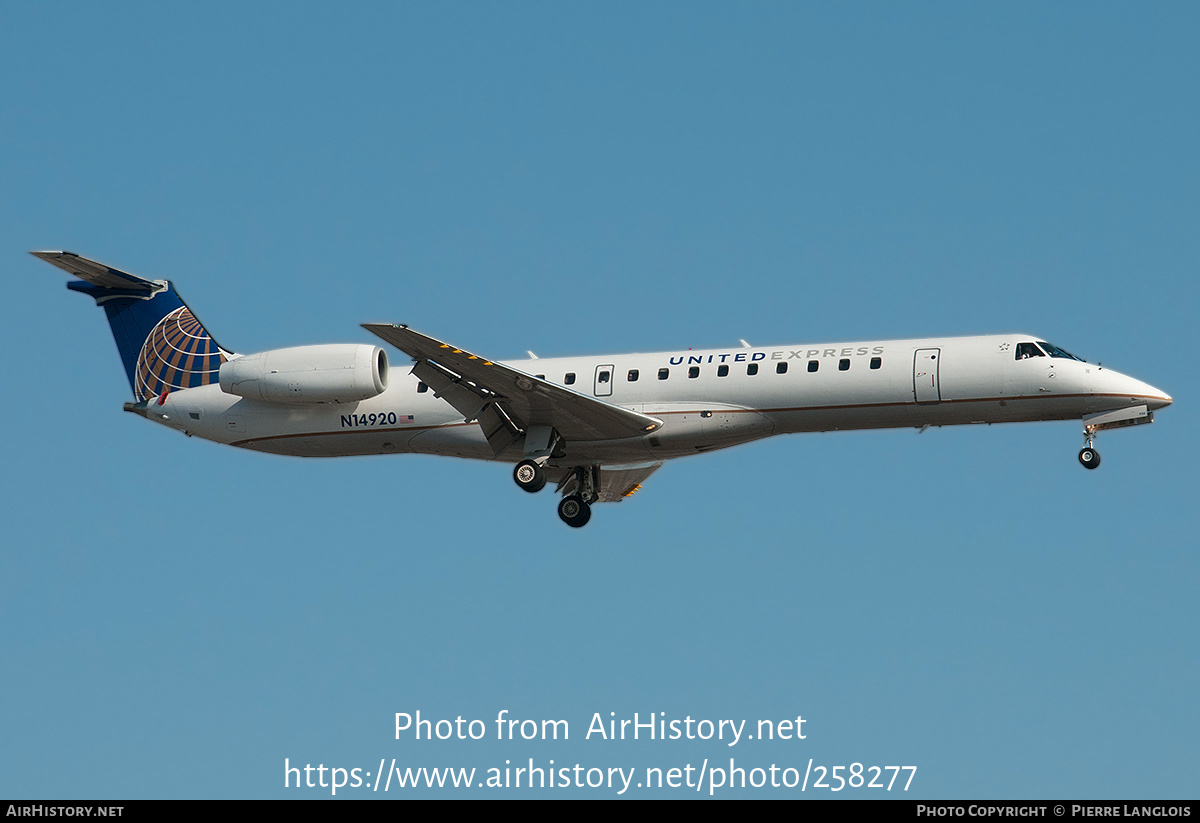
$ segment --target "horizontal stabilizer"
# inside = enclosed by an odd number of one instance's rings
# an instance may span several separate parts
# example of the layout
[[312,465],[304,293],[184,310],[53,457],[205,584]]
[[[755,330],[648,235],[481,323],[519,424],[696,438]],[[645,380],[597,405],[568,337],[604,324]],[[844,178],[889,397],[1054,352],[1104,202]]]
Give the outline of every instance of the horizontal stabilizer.
[[92,284],[103,288],[126,291],[143,292],[148,294],[164,289],[164,284],[138,277],[70,252],[60,251],[33,251],[31,254]]

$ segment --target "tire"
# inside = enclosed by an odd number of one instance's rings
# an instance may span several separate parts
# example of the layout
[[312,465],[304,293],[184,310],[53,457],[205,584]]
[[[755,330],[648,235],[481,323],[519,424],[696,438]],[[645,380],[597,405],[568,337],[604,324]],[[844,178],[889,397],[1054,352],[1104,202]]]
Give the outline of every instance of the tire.
[[1080,463],[1087,469],[1096,469],[1100,464],[1100,454],[1094,449],[1089,447],[1081,450],[1078,457]]
[[546,485],[546,479],[544,471],[537,463],[531,460],[522,460],[514,469],[514,480],[518,486],[527,492],[534,493],[539,491]]
[[567,525],[578,528],[586,524],[590,519],[590,506],[580,497],[576,495],[571,495],[564,498],[558,505],[558,513],[560,517]]

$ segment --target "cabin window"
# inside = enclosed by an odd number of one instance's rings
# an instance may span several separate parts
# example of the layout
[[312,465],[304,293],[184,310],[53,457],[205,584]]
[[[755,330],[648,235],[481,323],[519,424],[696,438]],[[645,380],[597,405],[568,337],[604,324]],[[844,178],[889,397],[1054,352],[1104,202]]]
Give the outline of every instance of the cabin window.
[[847,358],[839,360],[839,371],[845,371],[849,370],[851,361]]
[[728,365],[723,364],[718,367],[717,374],[718,377],[725,377],[729,374],[729,369]]
[[788,369],[788,364],[785,362],[781,362],[777,364],[776,369],[777,374],[786,374]]
[[659,380],[667,380],[669,376],[669,368],[659,368],[657,376]]
[[700,368],[697,366],[691,366],[688,371],[688,378],[697,378],[700,373]]
[[639,370],[633,369],[628,371],[627,380],[629,382],[637,382],[639,375]]
[[818,371],[820,365],[818,360],[809,360],[807,366],[808,372],[813,373]]
[[535,377],[540,380],[545,380],[545,374],[536,374]]
[[576,373],[566,373],[564,380],[565,385],[571,385],[575,383],[576,379]]
[[880,369],[882,362],[881,357],[873,357],[870,361],[870,369],[875,370]]
[[597,379],[598,383],[602,384],[606,384],[610,381],[611,373],[606,370],[600,372]]
[[1029,359],[1035,357],[1045,356],[1043,352],[1033,342],[1023,342],[1018,344],[1015,355],[1015,359],[1020,360]]
[[426,393],[428,390],[428,385],[423,382],[419,382],[417,386],[417,393]]
[[752,376],[757,375],[759,370],[759,363],[751,363],[747,365],[747,375]]

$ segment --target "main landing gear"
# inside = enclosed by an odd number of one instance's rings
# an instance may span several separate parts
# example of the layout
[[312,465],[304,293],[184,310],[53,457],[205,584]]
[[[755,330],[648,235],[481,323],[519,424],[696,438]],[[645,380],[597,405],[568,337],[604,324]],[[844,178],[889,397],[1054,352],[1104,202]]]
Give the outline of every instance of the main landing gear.
[[591,514],[590,505],[577,495],[573,494],[563,498],[558,505],[558,515],[567,525],[578,528],[584,526],[590,519]]
[[599,470],[597,466],[575,467],[560,487],[569,493],[560,501],[558,508],[559,517],[568,525],[575,528],[583,527],[589,520],[591,515],[590,504],[598,499],[596,488]]
[[[558,516],[568,525],[575,528],[583,527],[591,518],[591,503],[599,499],[596,492],[597,478],[597,467],[575,467],[560,484],[559,488],[567,492],[558,505]],[[546,477],[542,462],[535,459],[524,459],[514,469],[514,480],[519,487],[528,492],[533,493],[540,491],[546,485]]]
[[1095,426],[1087,425],[1084,432],[1085,446],[1079,453],[1078,458],[1080,463],[1087,469],[1096,469],[1100,464],[1101,460],[1099,452],[1093,446],[1093,442],[1096,434],[1096,430]]
[[541,465],[534,460],[528,459],[519,462],[514,471],[514,479],[518,486],[527,492],[534,493],[539,491],[545,486],[546,480],[545,473]]

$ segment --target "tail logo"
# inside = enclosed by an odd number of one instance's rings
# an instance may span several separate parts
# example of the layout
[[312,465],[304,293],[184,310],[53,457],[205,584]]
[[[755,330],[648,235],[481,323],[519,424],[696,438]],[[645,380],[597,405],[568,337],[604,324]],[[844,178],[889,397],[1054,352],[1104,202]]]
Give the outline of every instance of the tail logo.
[[146,337],[137,359],[135,392],[138,400],[150,400],[166,392],[205,385],[218,382],[219,365],[227,360],[227,353],[220,349],[187,307],[182,306],[163,317]]

